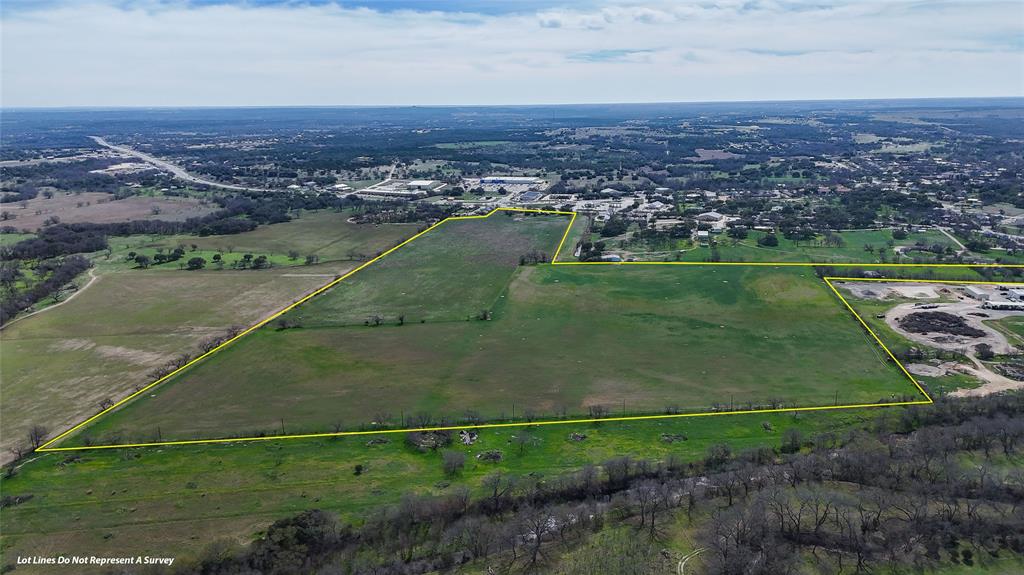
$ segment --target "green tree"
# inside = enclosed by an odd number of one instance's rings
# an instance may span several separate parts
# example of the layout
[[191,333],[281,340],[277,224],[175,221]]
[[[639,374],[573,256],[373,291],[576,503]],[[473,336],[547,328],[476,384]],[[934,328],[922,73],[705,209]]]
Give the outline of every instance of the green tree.
[[727,234],[728,236],[735,239],[746,239],[748,236],[748,231],[746,227],[740,226],[729,227]]

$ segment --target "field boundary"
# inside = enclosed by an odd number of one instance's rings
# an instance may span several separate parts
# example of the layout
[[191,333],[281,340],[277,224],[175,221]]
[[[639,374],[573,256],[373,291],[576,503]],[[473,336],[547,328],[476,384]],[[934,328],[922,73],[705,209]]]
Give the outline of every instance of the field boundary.
[[[314,290],[283,308],[262,319],[208,351],[194,358],[178,368],[148,384],[97,413],[66,430],[36,448],[35,452],[64,451],[118,447],[132,447],[146,445],[161,445],[182,444],[178,442],[159,442],[148,444],[136,444],[71,447],[51,447],[56,443],[64,439],[105,415],[117,409],[157,386],[169,380],[203,360],[217,353],[236,341],[271,322],[282,315],[322,293],[397,250],[449,221],[485,219],[501,211],[571,216],[570,220],[555,252],[554,260],[565,242],[576,216],[576,212],[521,208],[498,207],[483,215],[461,216],[446,217],[351,270]],[[200,440],[208,442],[220,442],[232,440]],[[281,437],[294,437],[286,435]]]
[[831,281],[878,281],[928,283],[1024,285],[1024,282],[862,278],[828,276],[821,278],[833,293],[916,388],[924,399],[887,402],[700,412],[549,420],[469,424],[424,427],[257,436],[59,447],[54,445],[97,420],[220,351],[240,339],[327,290],[448,221],[485,219],[499,212],[515,212],[571,216],[549,265],[567,266],[620,265],[733,266],[769,267],[882,267],[889,268],[908,267],[971,268],[1024,268],[1024,264],[956,264],[780,262],[621,262],[601,261],[597,262],[557,261],[578,216],[578,212],[510,207],[498,207],[483,215],[451,216],[437,222],[326,284],[314,290],[282,309],[266,317],[213,348],[61,433],[36,448],[35,452],[51,452],[182,445],[193,445],[339,437],[402,433],[417,431],[447,431],[530,426],[535,425],[565,425],[602,422],[637,421],[732,415],[842,410],[932,404],[933,399],[853,308],[836,288]]

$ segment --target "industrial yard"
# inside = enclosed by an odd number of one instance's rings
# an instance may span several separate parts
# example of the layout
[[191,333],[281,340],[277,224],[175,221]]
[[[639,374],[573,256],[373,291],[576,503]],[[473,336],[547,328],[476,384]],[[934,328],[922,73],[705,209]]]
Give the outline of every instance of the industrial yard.
[[841,290],[849,294],[852,304],[877,327],[883,338],[897,350],[911,372],[927,378],[937,378],[965,376],[976,381],[975,385],[952,391],[953,395],[977,395],[1024,388],[1024,370],[1019,366],[1024,360],[1024,335],[1018,327],[1024,319],[1024,284],[934,282],[887,282],[883,280],[867,282],[854,280],[836,283]]

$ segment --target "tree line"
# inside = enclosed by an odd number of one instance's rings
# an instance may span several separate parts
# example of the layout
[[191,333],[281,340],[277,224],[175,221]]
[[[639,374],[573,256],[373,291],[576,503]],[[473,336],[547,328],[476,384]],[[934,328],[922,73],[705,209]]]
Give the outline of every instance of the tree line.
[[[728,444],[711,445],[702,459],[687,462],[671,455],[657,462],[622,455],[558,477],[517,476],[498,470],[485,477],[475,492],[457,486],[441,497],[406,494],[399,503],[371,511],[359,525],[340,522],[331,512],[314,509],[274,523],[252,545],[242,548],[218,542],[193,562],[180,565],[176,573],[232,574],[249,573],[287,573],[417,574],[448,570],[472,562],[488,573],[646,573],[665,558],[656,556],[662,542],[675,525],[696,525],[705,571],[714,574],[793,574],[810,565],[820,572],[853,573],[932,567],[951,562],[971,565],[981,557],[1018,556],[1024,551],[1024,471],[1001,468],[997,457],[1015,457],[1024,438],[1024,393],[983,398],[943,400],[932,406],[886,411],[866,427],[807,437],[794,428],[783,434],[779,445],[734,452]],[[618,534],[649,545],[626,545],[636,560],[593,563],[560,560],[593,539]]]
[[0,325],[6,324],[18,314],[55,293],[77,276],[93,266],[88,259],[80,255],[72,255],[62,258],[41,262],[35,269],[35,274],[42,279],[21,290],[16,288],[18,282],[25,279],[19,262],[13,261],[0,262],[0,314]]

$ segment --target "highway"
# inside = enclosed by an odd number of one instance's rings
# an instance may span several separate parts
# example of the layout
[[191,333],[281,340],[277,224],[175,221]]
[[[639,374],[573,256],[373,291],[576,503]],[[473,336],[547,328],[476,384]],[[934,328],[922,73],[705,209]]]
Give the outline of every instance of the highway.
[[168,172],[177,178],[192,183],[201,184],[224,189],[240,191],[274,191],[274,190],[221,183],[191,174],[180,167],[151,155],[128,147],[115,145],[98,136],[88,136],[98,144],[112,150],[139,158],[163,171]]

